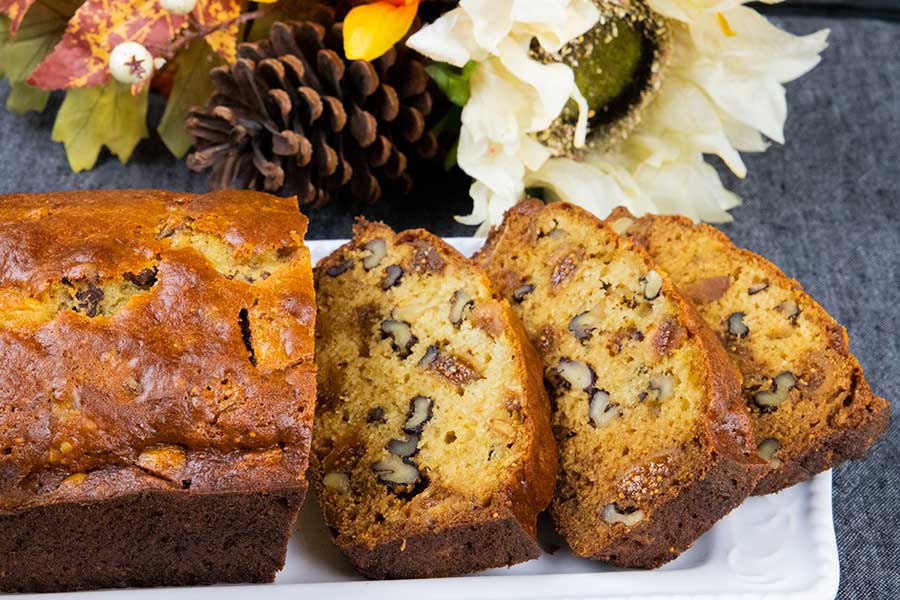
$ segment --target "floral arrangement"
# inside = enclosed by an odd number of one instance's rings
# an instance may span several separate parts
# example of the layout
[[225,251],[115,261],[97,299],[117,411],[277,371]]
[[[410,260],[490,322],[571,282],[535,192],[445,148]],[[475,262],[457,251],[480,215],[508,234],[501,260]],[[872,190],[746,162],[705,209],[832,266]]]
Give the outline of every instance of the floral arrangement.
[[[481,234],[530,188],[540,188],[549,196],[582,205],[602,217],[620,203],[635,213],[679,213],[714,223],[731,219],[726,211],[740,203],[740,198],[723,187],[714,168],[703,160],[704,153],[718,155],[739,178],[747,174],[739,152],[763,152],[771,140],[782,144],[787,109],[783,85],[816,66],[826,45],[827,30],[800,38],[780,30],[740,0],[461,0],[460,5],[410,37],[408,45],[432,59],[468,71],[468,98],[463,108],[458,155],[459,166],[472,177],[473,212],[459,221],[480,227]],[[606,74],[606,88],[592,89],[592,81]],[[629,40],[637,38],[642,49],[628,53]],[[635,66],[617,79],[616,70],[629,63]]]
[[[247,9],[243,0],[0,0],[0,76],[5,75],[11,85],[6,108],[19,113],[44,110],[52,90],[66,91],[53,128],[53,140],[63,142],[73,171],[92,168],[103,145],[125,162],[139,141],[148,135],[146,120],[148,96],[151,87],[168,97],[167,108],[157,130],[168,147],[177,156],[185,155],[192,142],[183,125],[189,106],[204,103],[212,91],[208,73],[213,66],[234,60],[238,41],[249,33],[248,26],[267,11]],[[259,7],[264,7],[276,0],[260,0]]]
[[422,159],[457,165],[472,178],[472,213],[457,219],[484,232],[527,192],[582,205],[601,217],[621,203],[635,213],[683,213],[697,220],[724,222],[741,199],[725,188],[704,155],[717,155],[739,178],[747,175],[741,152],[764,152],[771,141],[782,143],[787,109],[783,85],[815,67],[826,44],[827,30],[800,37],[782,31],[741,0],[332,0],[326,17],[311,17],[322,5],[312,0],[139,0],[0,0],[0,73],[11,81],[7,107],[18,112],[44,109],[51,89],[67,93],[55,121],[53,139],[64,143],[74,171],[92,167],[103,144],[125,162],[146,131],[147,96],[151,88],[167,97],[167,108],[157,131],[174,155],[183,156],[194,146],[187,165],[196,170],[209,170],[212,187],[249,187],[298,195],[304,203],[321,204],[344,192],[375,202],[385,189],[410,190]]

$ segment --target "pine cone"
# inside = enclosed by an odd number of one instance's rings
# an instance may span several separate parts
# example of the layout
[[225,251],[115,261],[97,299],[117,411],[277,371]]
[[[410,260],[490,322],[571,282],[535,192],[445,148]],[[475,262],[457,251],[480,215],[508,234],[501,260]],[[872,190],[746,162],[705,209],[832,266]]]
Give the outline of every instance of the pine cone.
[[438,157],[438,140],[425,126],[432,109],[434,89],[418,56],[401,44],[373,62],[345,60],[341,24],[306,21],[294,24],[274,23],[268,39],[239,45],[237,63],[210,71],[217,91],[205,109],[190,112],[186,125],[195,140],[195,151],[187,157],[188,165],[194,171],[210,169],[209,182],[211,188],[242,188],[297,194],[302,204],[323,205],[347,189],[358,199],[373,202],[382,196],[383,187],[406,194],[414,183],[409,171],[412,162]]

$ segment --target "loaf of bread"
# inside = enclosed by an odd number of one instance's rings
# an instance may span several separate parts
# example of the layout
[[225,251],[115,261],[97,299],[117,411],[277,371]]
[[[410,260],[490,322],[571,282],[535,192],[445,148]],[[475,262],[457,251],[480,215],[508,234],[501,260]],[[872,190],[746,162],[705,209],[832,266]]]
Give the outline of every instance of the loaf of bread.
[[304,244],[306,222],[293,201],[249,192],[224,192],[198,196],[154,191],[98,191],[0,197],[0,589],[7,591],[56,591],[108,587],[271,581],[283,565],[287,541],[304,494],[315,395],[314,336],[315,303],[309,254]]
[[855,357],[849,352],[846,331],[794,281],[785,276],[776,266],[754,253],[738,248],[722,233],[708,225],[696,225],[688,219],[675,216],[648,216],[636,219],[623,209],[617,209],[608,222],[648,251],[716,333],[743,375],[743,398],[750,409],[759,455],[769,461],[773,470],[757,484],[755,494],[771,493],[806,479],[845,460],[862,458],[877,436],[888,426],[890,407],[887,401],[872,394]]
[[552,421],[559,452],[560,472],[551,511],[558,529],[576,554],[629,567],[652,568],[669,561],[690,546],[710,526],[741,503],[767,468],[757,456],[747,412],[740,396],[740,377],[710,330],[643,251],[632,246],[589,213],[569,204],[527,200],[513,207],[476,257],[513,305],[542,360],[551,394]]
[[507,301],[496,298],[484,272],[442,241],[421,229],[396,234],[385,225],[361,221],[354,229],[353,240],[319,263],[315,272],[319,312],[316,356],[319,390],[311,472],[320,504],[337,545],[360,572],[369,578],[402,578],[446,576],[517,563],[539,556],[535,536],[536,516],[550,502],[556,475],[556,451],[550,428],[548,401],[540,379],[541,367]]

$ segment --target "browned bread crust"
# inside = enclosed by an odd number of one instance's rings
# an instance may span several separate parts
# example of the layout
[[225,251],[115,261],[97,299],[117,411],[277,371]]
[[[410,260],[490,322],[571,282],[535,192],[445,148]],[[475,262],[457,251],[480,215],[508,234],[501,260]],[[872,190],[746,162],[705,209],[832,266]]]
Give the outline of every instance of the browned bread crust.
[[314,336],[315,302],[309,254],[303,241],[307,223],[292,201],[249,192],[222,192],[200,195],[138,190],[4,196],[0,202],[0,451],[0,590],[53,591],[102,587],[272,580],[283,564],[287,538],[304,494],[315,395]]
[[[684,347],[693,361],[686,372],[696,373],[697,409],[686,409],[685,419],[696,418],[695,423],[677,439],[681,445],[666,456],[654,457],[657,434],[661,433],[646,410],[644,397],[627,398],[634,380],[646,377],[640,369],[622,382],[597,376],[597,386],[605,386],[609,401],[616,399],[635,415],[627,425],[635,431],[620,434],[627,443],[615,473],[603,462],[619,460],[602,446],[617,440],[599,437],[616,427],[616,418],[590,428],[589,407],[573,389],[559,388],[553,420],[560,456],[560,473],[551,511],[558,528],[576,554],[629,567],[654,568],[676,557],[715,522],[741,503],[768,467],[757,457],[747,411],[740,398],[740,377],[710,330],[664,276],[659,291],[670,311],[671,323],[652,322],[624,343],[600,314],[590,337],[582,341],[582,350],[566,341],[572,334],[572,317],[587,309],[588,296],[601,288],[613,291],[598,294],[600,298],[621,293],[627,306],[634,300],[634,315],[649,314],[639,299],[631,300],[626,289],[637,287],[638,274],[646,274],[655,267],[647,254],[619,237],[591,214],[571,205],[527,200],[512,208],[475,258],[517,308],[531,340],[542,356],[547,380],[558,378],[563,348],[585,355],[583,361],[610,374],[617,368],[630,369],[670,339],[675,352]],[[602,515],[609,505],[632,516],[639,510],[644,517],[633,524],[606,522]],[[618,267],[635,271],[635,281],[616,280]],[[680,383],[670,403],[689,394],[691,385]],[[606,281],[579,274],[603,271],[609,265]],[[524,300],[520,297],[524,286],[533,286]],[[610,305],[610,315],[620,310]]]
[[[548,416],[548,401],[540,377],[540,365],[507,301],[496,297],[484,272],[437,237],[419,229],[396,234],[385,225],[361,221],[354,229],[354,239],[318,264],[315,273],[319,305],[317,356],[320,386],[310,475],[337,545],[360,572],[370,578],[438,577],[510,565],[537,557],[536,516],[551,500],[556,472],[556,454]],[[373,469],[377,462],[390,458],[389,440],[401,440],[411,396],[427,395],[433,402],[429,419],[417,432],[414,453],[406,460],[419,471],[415,484],[390,484]],[[408,350],[396,346],[380,327],[387,320],[406,320],[415,339]],[[452,325],[451,305],[458,288],[473,300]],[[365,265],[379,239],[384,242],[384,257]],[[395,286],[382,285],[389,273],[402,273]],[[440,349],[430,366],[423,366],[431,347]],[[356,373],[377,373],[377,379],[361,379]]]
[[[846,330],[804,291],[800,283],[785,276],[776,266],[759,255],[736,247],[721,231],[679,216],[646,216],[638,219],[620,207],[607,220],[648,251],[692,302],[723,343],[744,377],[743,396],[751,412],[754,431],[762,453],[773,462],[773,470],[757,484],[754,494],[774,493],[849,459],[862,459],[877,437],[886,430],[890,416],[890,403],[872,393],[856,359],[849,351]],[[789,371],[797,381],[778,406],[761,406],[753,399],[769,388],[775,375]],[[743,315],[733,326],[729,330],[728,317],[739,312]],[[786,302],[794,302],[786,314]]]

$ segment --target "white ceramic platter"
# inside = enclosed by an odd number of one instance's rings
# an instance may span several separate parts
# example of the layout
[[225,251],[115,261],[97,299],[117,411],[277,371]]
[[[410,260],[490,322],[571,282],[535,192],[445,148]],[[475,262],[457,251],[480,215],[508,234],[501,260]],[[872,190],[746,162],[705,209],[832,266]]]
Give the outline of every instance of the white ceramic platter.
[[[235,586],[102,591],[55,595],[17,596],[34,600],[145,600],[160,598],[200,600],[299,600],[325,598],[329,600],[424,600],[451,599],[468,600],[577,598],[661,600],[687,599],[708,600],[830,600],[836,595],[839,574],[837,550],[831,511],[831,471],[774,495],[751,498],[697,541],[689,551],[660,569],[649,571],[627,570],[576,557],[557,539],[546,521],[540,523],[542,547],[559,549],[536,560],[506,569],[495,569],[474,575],[443,579],[392,581],[366,581],[359,577],[333,546],[313,498],[306,503],[287,553],[286,566],[273,585]],[[339,241],[313,241],[309,243],[315,262],[343,243]],[[480,239],[460,238],[447,240],[465,254],[472,254],[482,244]]]

